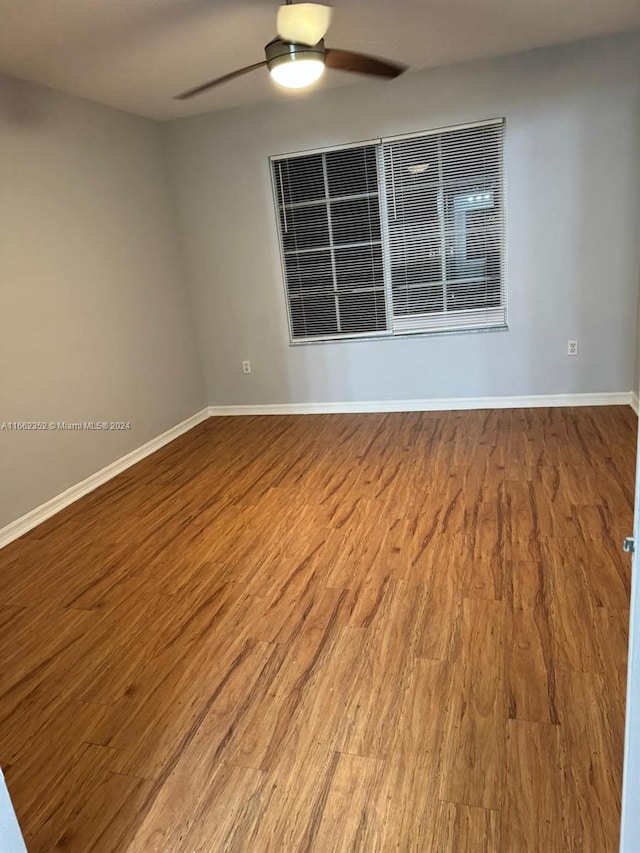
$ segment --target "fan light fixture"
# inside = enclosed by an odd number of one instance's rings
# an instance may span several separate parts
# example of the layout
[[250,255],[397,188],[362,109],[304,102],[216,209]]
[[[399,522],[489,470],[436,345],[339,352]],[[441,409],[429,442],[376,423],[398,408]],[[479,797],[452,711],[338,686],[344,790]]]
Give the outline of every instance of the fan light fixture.
[[322,40],[314,46],[285,42],[280,39],[276,39],[265,47],[268,67],[271,75],[275,82],[284,87],[292,89],[300,89],[310,86],[320,78],[325,68],[324,42]]
[[406,66],[377,57],[337,48],[325,48],[324,39],[331,17],[332,8],[321,3],[286,0],[286,4],[280,7],[277,20],[277,36],[265,46],[265,59],[223,75],[183,92],[175,97],[179,100],[188,99],[266,66],[277,84],[291,90],[308,88],[322,76],[325,67],[339,71],[391,79],[397,77],[406,70]]

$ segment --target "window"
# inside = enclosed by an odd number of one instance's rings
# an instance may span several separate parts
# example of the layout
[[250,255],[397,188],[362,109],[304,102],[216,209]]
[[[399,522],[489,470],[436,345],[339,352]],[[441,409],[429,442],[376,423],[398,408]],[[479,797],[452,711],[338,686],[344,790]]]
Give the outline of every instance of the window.
[[503,120],[372,142],[328,151],[272,158],[272,170],[292,342],[343,338],[505,327],[503,175]]

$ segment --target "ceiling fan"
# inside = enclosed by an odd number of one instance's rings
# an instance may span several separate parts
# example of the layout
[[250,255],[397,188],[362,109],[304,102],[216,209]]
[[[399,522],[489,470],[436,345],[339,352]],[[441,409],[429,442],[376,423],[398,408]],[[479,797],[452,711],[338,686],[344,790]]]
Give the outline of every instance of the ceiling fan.
[[354,52],[325,47],[324,38],[329,26],[332,8],[319,3],[294,3],[288,0],[285,5],[280,6],[277,17],[277,36],[264,47],[266,59],[220,77],[179,94],[175,99],[184,100],[199,94],[211,88],[262,67],[267,66],[275,82],[287,88],[299,89],[310,85],[320,78],[326,67],[344,71],[390,78],[394,78],[406,70],[406,66],[376,57]]

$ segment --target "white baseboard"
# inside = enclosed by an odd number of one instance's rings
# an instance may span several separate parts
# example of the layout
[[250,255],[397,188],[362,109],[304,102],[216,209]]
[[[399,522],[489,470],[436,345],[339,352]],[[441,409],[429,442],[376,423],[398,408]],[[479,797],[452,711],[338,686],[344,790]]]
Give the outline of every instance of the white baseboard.
[[445,411],[486,409],[593,406],[616,405],[633,405],[632,392],[605,392],[556,395],[450,398],[348,402],[300,403],[212,406],[208,408],[210,417],[252,415],[320,414],[329,413],[365,413],[431,411]]
[[0,549],[18,538],[80,498],[87,494],[189,430],[209,417],[209,412],[206,408],[122,457],[14,521],[0,530]]
[[209,417],[253,415],[270,415],[342,413],[367,413],[519,408],[624,405],[631,405],[637,414],[640,410],[638,395],[633,392],[605,392],[581,394],[493,397],[453,398],[375,401],[212,406],[197,413],[26,514],[0,530],[0,548],[23,535],[50,517],[189,430]]

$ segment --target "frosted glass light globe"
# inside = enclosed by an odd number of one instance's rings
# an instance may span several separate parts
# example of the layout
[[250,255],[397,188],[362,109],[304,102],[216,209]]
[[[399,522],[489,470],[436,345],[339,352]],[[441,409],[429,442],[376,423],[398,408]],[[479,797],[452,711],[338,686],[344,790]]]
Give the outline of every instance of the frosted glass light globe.
[[300,89],[309,86],[318,80],[324,72],[325,66],[323,60],[316,58],[301,58],[279,63],[270,69],[271,74],[276,83],[284,87],[294,89]]

